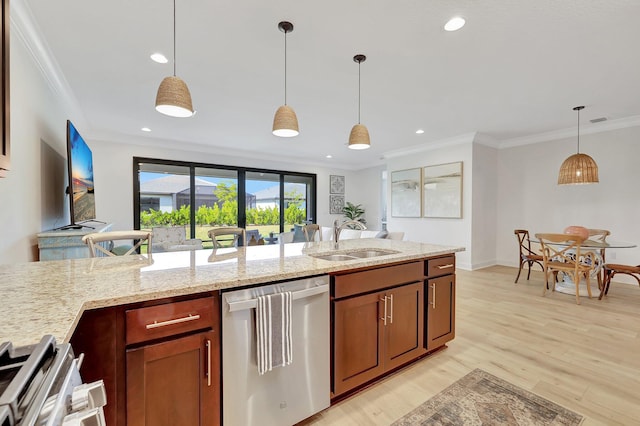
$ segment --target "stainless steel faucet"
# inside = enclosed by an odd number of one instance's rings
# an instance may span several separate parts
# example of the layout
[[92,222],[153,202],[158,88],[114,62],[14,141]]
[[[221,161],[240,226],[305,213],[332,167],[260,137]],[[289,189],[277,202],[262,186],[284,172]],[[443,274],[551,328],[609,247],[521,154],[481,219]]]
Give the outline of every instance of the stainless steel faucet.
[[346,227],[351,225],[355,226],[361,230],[367,230],[366,226],[361,222],[354,220],[348,220],[339,225],[339,219],[335,219],[333,226],[333,231],[334,249],[339,249],[339,237],[342,230]]

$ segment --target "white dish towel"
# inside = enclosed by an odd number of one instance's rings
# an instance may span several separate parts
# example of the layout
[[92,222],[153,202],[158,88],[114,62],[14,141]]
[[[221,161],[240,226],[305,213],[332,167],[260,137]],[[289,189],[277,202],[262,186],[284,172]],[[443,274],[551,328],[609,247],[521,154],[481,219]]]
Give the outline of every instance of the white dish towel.
[[261,375],[275,368],[289,365],[292,361],[292,338],[291,325],[292,296],[290,291],[258,297],[256,312],[257,358],[258,371]]

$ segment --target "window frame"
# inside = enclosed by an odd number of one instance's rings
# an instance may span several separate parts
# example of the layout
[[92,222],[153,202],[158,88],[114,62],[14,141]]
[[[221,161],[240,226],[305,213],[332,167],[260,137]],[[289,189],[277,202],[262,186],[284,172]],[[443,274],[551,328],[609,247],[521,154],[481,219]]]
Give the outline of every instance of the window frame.
[[[307,218],[312,221],[317,220],[317,174],[290,171],[225,165],[196,162],[170,160],[144,157],[133,157],[133,217],[134,229],[140,229],[140,208],[141,204],[140,193],[140,183],[139,176],[141,163],[183,167],[189,168],[190,184],[190,205],[195,206],[195,172],[197,168],[223,169],[237,172],[238,188],[238,226],[246,229],[246,173],[261,173],[278,174],[280,178],[279,182],[281,195],[279,208],[280,214],[280,232],[284,232],[284,190],[285,176],[298,176],[311,179],[311,186],[308,197],[312,197],[311,209],[307,208]],[[190,212],[190,238],[195,238],[196,225],[195,220],[196,209],[192,208]]]

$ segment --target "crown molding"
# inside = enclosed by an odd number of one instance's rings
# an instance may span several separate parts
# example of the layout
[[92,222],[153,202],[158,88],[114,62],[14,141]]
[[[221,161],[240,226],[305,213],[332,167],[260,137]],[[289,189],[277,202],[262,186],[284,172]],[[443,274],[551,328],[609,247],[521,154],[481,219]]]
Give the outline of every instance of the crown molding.
[[446,147],[465,144],[473,142],[477,135],[477,132],[473,132],[454,137],[412,146],[407,148],[384,152],[381,159],[386,159],[395,158],[438,149]]
[[[577,135],[578,128],[575,125],[574,127],[522,137],[499,141],[498,148],[502,149],[562,139],[573,137]],[[633,127],[640,126],[640,115],[627,117],[598,123],[580,125],[580,135],[592,134]]]
[[81,122],[86,120],[77,100],[58,64],[55,58],[44,39],[31,10],[25,1],[11,1],[11,8],[10,20],[11,28],[11,36],[19,40],[24,46],[55,96],[57,96],[63,105],[76,117],[75,121]]

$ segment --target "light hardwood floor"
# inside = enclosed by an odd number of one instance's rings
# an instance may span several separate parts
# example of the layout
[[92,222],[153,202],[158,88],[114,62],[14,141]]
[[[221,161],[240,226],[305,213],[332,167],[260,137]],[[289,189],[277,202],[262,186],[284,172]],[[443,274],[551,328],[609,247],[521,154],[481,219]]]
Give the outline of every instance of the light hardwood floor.
[[388,425],[474,369],[479,368],[586,416],[583,425],[640,425],[640,288],[636,285],[612,283],[608,296],[598,301],[597,284],[593,284],[594,298],[581,297],[581,305],[576,305],[574,296],[549,292],[543,297],[543,274],[534,270],[528,282],[524,271],[518,284],[514,284],[517,268],[494,266],[480,271],[457,271],[457,321],[456,338],[443,350],[387,378],[383,381],[320,413],[304,423],[316,425]]

